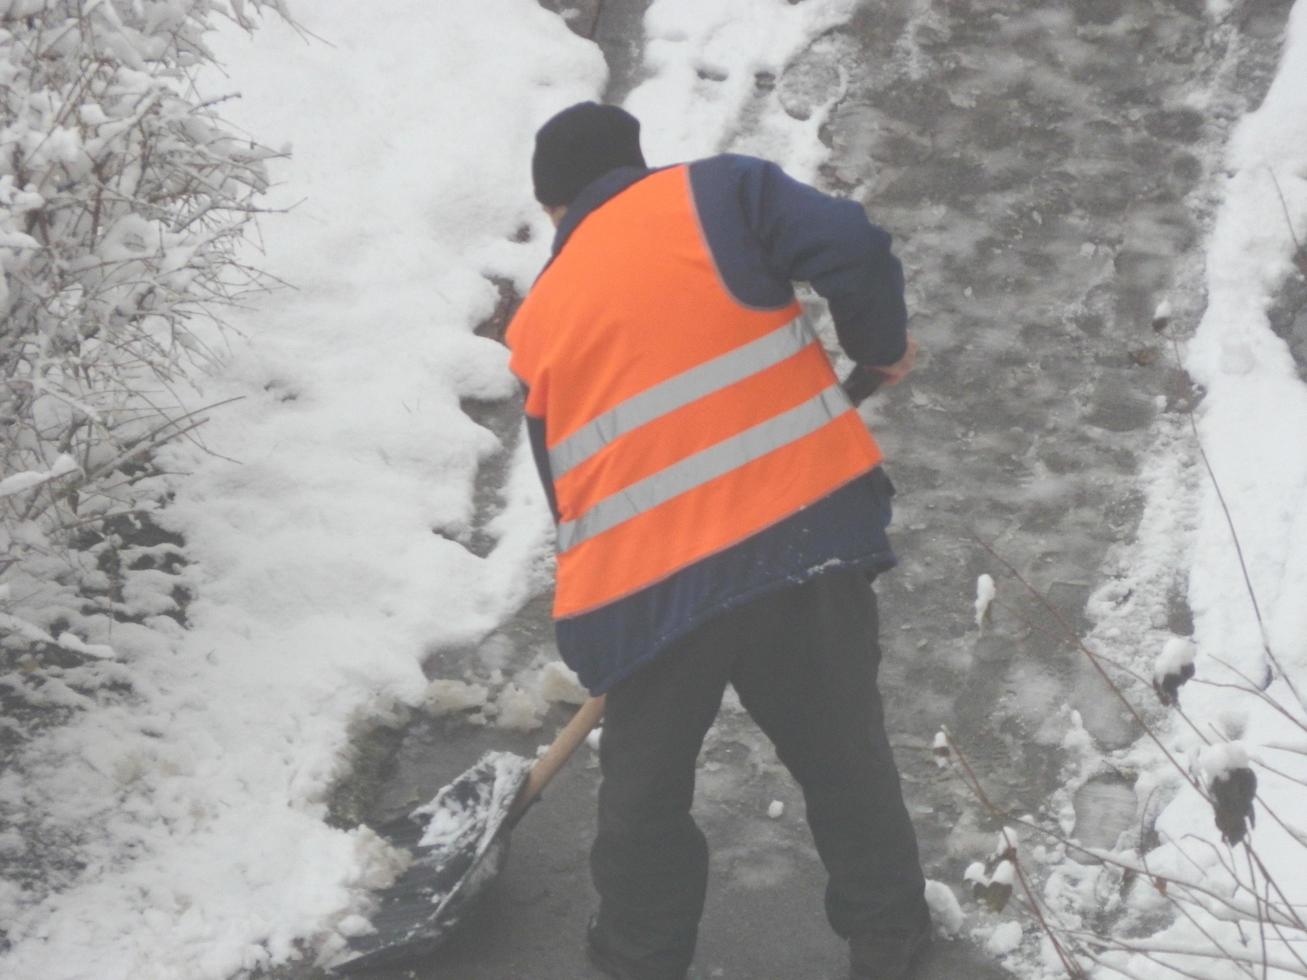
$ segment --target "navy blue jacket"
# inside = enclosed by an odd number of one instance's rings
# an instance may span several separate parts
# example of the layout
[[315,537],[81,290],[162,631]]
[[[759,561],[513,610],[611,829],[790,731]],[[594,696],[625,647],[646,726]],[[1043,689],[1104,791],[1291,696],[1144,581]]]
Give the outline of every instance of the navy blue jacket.
[[[870,222],[859,203],[824,194],[787,176],[776,164],[740,155],[721,155],[690,164],[691,187],[705,238],[726,289],[743,305],[764,309],[783,308],[794,299],[793,282],[806,281],[827,301],[841,347],[860,366],[889,365],[906,353],[906,313],[901,265],[891,252],[890,234]],[[835,568],[857,566],[877,573],[895,564],[884,530],[889,521],[891,486],[880,468],[734,547],[691,566],[646,589],[591,612],[555,623],[561,655],[595,694],[608,689],[684,635],[727,609]],[[653,171],[622,167],[588,185],[567,209],[553,244],[554,256],[565,248],[571,233],[592,213]],[[528,433],[543,485],[557,517],[543,421],[527,416]]]

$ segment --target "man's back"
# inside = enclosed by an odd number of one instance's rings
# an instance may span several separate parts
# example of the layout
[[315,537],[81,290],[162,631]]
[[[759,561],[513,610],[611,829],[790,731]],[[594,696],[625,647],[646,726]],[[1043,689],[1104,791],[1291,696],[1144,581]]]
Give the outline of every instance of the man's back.
[[[656,171],[629,169],[610,174],[568,208],[552,263],[543,272],[509,331],[514,371],[530,383],[526,414],[539,425],[559,522],[559,567],[555,606],[562,651],[591,689],[606,689],[694,627],[749,597],[799,582],[828,564],[888,566],[891,562],[882,529],[887,514],[868,488],[845,505],[831,495],[870,474],[880,460],[879,449],[841,391],[824,351],[804,323],[789,280],[772,269],[785,256],[764,238],[766,164],[740,157],[719,157]],[[799,230],[778,228],[780,244],[791,248],[804,237]]]

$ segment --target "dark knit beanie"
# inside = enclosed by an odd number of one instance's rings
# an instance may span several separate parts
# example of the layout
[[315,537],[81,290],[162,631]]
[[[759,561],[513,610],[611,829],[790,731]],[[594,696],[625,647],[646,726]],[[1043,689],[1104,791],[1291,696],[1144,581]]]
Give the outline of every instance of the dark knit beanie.
[[537,133],[532,168],[535,196],[540,203],[548,207],[569,205],[586,185],[614,169],[625,166],[646,167],[639,140],[640,124],[634,116],[617,107],[588,102],[582,102],[562,111],[545,123]]

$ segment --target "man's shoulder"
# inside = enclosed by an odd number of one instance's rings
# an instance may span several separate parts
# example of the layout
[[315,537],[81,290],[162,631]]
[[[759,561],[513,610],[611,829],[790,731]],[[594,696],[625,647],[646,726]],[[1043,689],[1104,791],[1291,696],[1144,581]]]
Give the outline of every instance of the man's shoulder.
[[722,153],[692,161],[686,164],[693,172],[708,172],[725,175],[733,175],[740,179],[764,176],[767,172],[779,169],[774,162],[754,156],[735,153]]

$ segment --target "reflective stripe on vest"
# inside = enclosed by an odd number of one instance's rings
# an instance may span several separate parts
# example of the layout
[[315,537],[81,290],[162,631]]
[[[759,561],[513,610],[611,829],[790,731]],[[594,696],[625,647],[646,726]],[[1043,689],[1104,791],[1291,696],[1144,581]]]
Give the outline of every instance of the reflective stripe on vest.
[[[736,349],[688,370],[626,400],[593,420],[548,450],[553,479],[558,479],[622,436],[692,402],[784,361],[815,341],[804,317],[798,317],[780,328]],[[563,539],[560,532],[560,550],[566,550]]]
[[558,552],[566,552],[580,543],[797,440],[819,429],[851,408],[851,403],[837,383],[797,406],[662,470],[599,502],[575,520],[558,525]]

